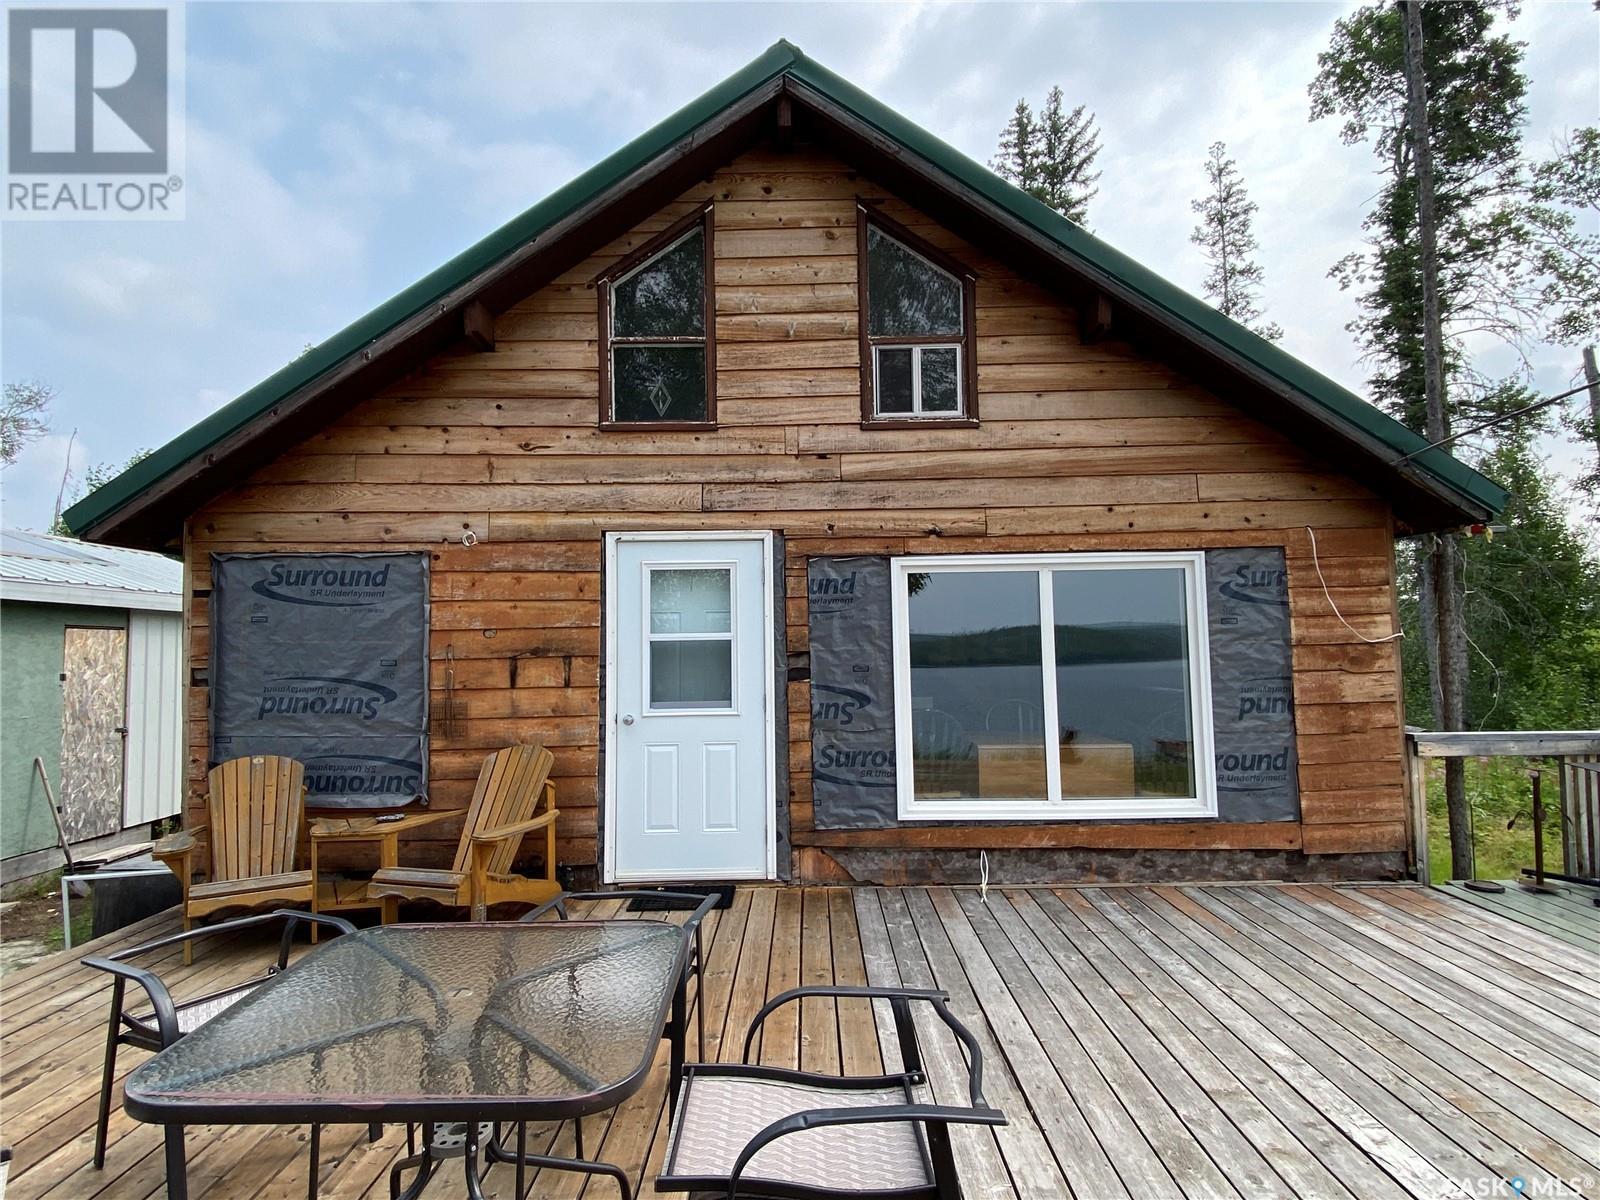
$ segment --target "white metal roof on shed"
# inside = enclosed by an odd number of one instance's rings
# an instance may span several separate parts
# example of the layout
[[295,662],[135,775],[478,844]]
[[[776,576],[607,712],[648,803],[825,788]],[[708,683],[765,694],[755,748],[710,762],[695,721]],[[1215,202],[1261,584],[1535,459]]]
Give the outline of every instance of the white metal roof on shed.
[[182,604],[183,567],[180,561],[156,553],[83,542],[76,539],[20,530],[0,529],[0,599],[71,605],[104,606],[142,610],[181,611]]

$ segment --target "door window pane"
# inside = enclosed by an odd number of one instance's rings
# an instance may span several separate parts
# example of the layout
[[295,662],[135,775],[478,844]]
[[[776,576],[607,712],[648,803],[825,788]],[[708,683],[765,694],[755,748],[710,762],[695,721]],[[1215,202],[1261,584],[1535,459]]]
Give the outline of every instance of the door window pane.
[[899,348],[885,348],[878,350],[877,411],[881,414],[907,414],[913,412],[912,347]]
[[1054,571],[1052,581],[1055,617],[1055,678],[1061,739],[1062,794],[1064,799],[1113,796],[1189,797],[1195,795],[1194,732],[1192,728],[1185,572],[1181,568]]
[[648,346],[619,344],[613,346],[613,419],[620,422],[675,421],[703,422],[707,419],[704,346]]
[[731,632],[731,571],[726,568],[658,568],[650,571],[650,622],[652,635],[727,633]]
[[908,580],[909,656],[913,774],[917,800],[1047,799],[1038,573],[1034,571],[954,571],[914,574]]
[[868,332],[873,336],[961,335],[963,308],[962,286],[957,279],[875,227],[869,226],[867,234],[868,254]]
[[698,227],[613,286],[613,337],[625,338],[704,336],[705,284],[704,232]]
[[710,708],[732,708],[732,640],[668,640],[653,640],[650,644],[650,706],[655,709]]

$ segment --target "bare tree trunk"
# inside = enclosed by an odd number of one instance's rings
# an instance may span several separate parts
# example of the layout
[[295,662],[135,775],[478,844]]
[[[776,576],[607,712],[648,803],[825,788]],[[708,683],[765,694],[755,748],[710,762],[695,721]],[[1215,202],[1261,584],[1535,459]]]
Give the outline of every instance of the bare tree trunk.
[[1582,356],[1590,403],[1591,423],[1591,433],[1595,443],[1597,458],[1597,467],[1600,467],[1600,367],[1597,367],[1595,347],[1591,346],[1583,349]]
[[[1451,433],[1446,405],[1434,183],[1423,43],[1422,0],[1403,0],[1409,136],[1416,179],[1423,296],[1423,328],[1426,434],[1430,442],[1445,440]],[[1458,545],[1448,531],[1440,535],[1423,560],[1424,595],[1431,599],[1432,620],[1425,623],[1437,722],[1441,731],[1464,728],[1467,670],[1463,583]],[[1445,781],[1453,878],[1467,878],[1472,874],[1473,855],[1470,812],[1464,787],[1464,763],[1459,759],[1447,759]]]

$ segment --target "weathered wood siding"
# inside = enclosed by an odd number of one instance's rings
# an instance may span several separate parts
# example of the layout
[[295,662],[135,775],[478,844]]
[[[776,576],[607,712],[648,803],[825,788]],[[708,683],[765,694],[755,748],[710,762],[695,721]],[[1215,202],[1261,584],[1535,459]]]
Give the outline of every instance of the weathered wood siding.
[[[1332,613],[1313,569],[1305,526],[1315,526],[1327,586],[1350,623],[1371,637],[1393,628],[1392,524],[1387,503],[1216,396],[1116,341],[1084,344],[1072,309],[836,162],[813,154],[752,152],[497,318],[495,351],[458,350],[384,391],[191,518],[185,545],[192,589],[208,588],[208,553],[220,550],[418,548],[433,554],[434,702],[442,700],[444,649],[454,647],[457,692],[469,712],[460,737],[433,736],[433,798],[438,805],[465,805],[483,754],[518,738],[542,741],[556,753],[562,859],[585,867],[596,862],[601,532],[629,529],[773,528],[786,534],[789,650],[806,649],[805,560],[813,554],[1048,551],[1284,545],[1290,572],[1303,825],[1129,824],[822,833],[811,830],[808,685],[789,685],[791,811],[799,871],[826,868],[816,846],[1074,846],[1387,852],[1405,849],[1397,649],[1360,643]],[[710,196],[715,198],[719,429],[698,434],[597,430],[596,273]],[[881,199],[886,213],[975,268],[981,428],[864,431],[859,424],[855,208],[857,196]],[[191,809],[204,779],[206,694],[197,686],[190,695]],[[204,597],[191,602],[190,661],[203,666],[209,648]],[[416,849],[420,859],[447,855],[443,845]],[[465,549],[458,539],[470,527],[482,542]]]

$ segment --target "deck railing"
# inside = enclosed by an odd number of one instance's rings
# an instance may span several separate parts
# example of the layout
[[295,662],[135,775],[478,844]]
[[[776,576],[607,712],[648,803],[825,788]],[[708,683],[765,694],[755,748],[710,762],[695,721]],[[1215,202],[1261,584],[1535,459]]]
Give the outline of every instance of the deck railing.
[[[1562,875],[1585,880],[1600,878],[1600,771],[1600,730],[1553,731],[1434,732],[1408,727],[1405,739],[1416,877],[1423,883],[1430,882],[1427,812],[1426,764],[1429,759],[1511,757],[1545,760],[1556,779],[1563,860]],[[1542,857],[1543,789],[1535,785],[1532,793],[1536,853]]]

